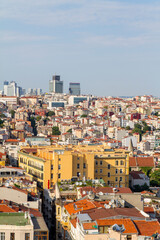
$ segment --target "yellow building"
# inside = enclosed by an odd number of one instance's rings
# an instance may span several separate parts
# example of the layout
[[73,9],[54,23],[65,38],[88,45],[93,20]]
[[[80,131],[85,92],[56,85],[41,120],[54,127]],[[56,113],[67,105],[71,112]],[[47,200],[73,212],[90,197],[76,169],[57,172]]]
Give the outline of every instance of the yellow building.
[[4,149],[2,148],[0,148],[0,166],[5,166],[6,164],[6,159],[7,161],[6,157],[6,153]]
[[86,180],[87,179],[103,179],[106,184],[110,186],[117,187],[119,186],[124,187],[128,187],[129,179],[129,152],[120,148],[115,150],[107,148],[105,145],[78,145],[76,146],[56,146],[36,147],[32,148],[28,147],[24,147],[20,150],[19,155],[19,166],[25,169],[27,174],[34,177],[32,178],[37,181],[39,188],[48,188],[52,187],[57,181],[66,180],[71,180],[74,176],[81,180],[84,176]]

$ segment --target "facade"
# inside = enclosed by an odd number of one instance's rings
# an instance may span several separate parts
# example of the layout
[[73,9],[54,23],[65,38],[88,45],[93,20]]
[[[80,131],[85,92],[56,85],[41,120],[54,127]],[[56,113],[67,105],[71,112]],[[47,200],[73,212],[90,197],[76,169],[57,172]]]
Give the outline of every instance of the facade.
[[9,212],[5,213],[0,213],[0,239],[5,240],[5,239],[22,240],[32,240],[34,235],[34,227],[31,219],[29,215],[30,214],[26,214],[18,212]]
[[64,108],[65,104],[65,102],[63,101],[49,101],[48,104],[48,109],[53,110],[51,109],[56,108],[60,107]]
[[78,95],[76,96],[80,95],[80,83],[75,83],[71,82],[70,84],[69,82],[69,94],[72,95]]
[[87,97],[83,96],[70,96],[69,99],[69,105],[77,105],[82,102],[85,101],[89,100],[88,99]]
[[20,97],[23,93],[23,91],[21,87],[17,86],[17,83],[13,81],[9,83],[10,82],[6,81],[4,83],[3,91],[4,95],[9,96],[15,96]]
[[104,146],[91,146],[87,145],[79,146],[75,145],[70,148],[66,146],[43,147],[27,148],[25,147],[18,153],[19,157],[19,166],[26,170],[26,174],[27,174],[33,177],[33,179],[37,181],[38,187],[42,189],[45,188],[52,188],[58,180],[60,182],[63,180],[71,180],[74,176],[81,180],[84,179],[102,179],[107,185],[115,187],[128,187],[129,181],[129,152],[124,150],[116,150],[108,149]]
[[56,75],[53,75],[52,80],[49,81],[49,92],[54,93],[63,93],[63,81],[60,80],[60,76]]

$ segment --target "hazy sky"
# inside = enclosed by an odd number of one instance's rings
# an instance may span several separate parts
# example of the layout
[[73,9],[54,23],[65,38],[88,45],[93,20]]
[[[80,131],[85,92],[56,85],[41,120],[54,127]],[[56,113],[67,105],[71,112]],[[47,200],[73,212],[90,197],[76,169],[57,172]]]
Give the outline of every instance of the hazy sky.
[[54,73],[59,74],[64,82],[65,91],[68,91],[68,86],[69,82],[81,82],[82,93],[88,93],[101,96],[114,95],[133,95],[152,94],[160,97],[160,0],[76,0],[0,0],[0,88],[1,89],[4,80],[15,81],[21,86],[25,88],[41,88],[48,92],[48,83]]

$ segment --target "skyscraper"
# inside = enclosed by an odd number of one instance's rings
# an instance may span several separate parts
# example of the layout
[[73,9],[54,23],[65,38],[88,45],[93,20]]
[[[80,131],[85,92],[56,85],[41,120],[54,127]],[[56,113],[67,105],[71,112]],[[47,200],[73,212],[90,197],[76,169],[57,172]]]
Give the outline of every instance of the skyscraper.
[[71,82],[69,85],[69,94],[72,95],[80,95],[80,83],[75,83]]
[[52,80],[49,81],[49,91],[52,93],[63,93],[63,81],[60,80],[60,76],[58,75],[53,75]]

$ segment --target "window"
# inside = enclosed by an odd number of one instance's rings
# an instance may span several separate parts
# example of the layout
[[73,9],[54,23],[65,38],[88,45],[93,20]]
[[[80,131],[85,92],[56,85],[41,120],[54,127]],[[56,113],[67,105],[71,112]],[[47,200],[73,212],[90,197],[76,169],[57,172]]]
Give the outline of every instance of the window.
[[98,173],[98,170],[96,168],[95,173]]
[[25,240],[30,240],[30,233],[25,233]]
[[59,164],[58,166],[58,170],[60,170],[61,169],[61,165]]
[[53,174],[51,174],[51,179],[53,179]]
[[77,165],[77,169],[79,169],[80,168],[80,164],[78,163]]
[[57,159],[60,161],[61,161],[61,158]]
[[100,169],[100,173],[102,173],[102,169]]
[[95,164],[98,165],[98,161],[96,161]]
[[15,233],[10,233],[10,240],[15,240]]
[[107,185],[109,186],[110,185],[110,181],[107,181]]
[[108,177],[110,177],[110,172],[108,172]]
[[80,172],[77,172],[77,177],[80,177]]
[[118,165],[118,161],[117,162],[116,160],[115,165]]
[[127,235],[127,240],[131,240],[132,238],[132,236],[131,235]]
[[53,165],[51,165],[51,170],[53,170]]
[[58,178],[60,179],[61,178],[61,174],[58,174]]
[[118,181],[118,177],[115,177],[115,181],[117,182]]
[[111,164],[108,164],[108,168],[109,170],[111,166],[109,165]]
[[121,160],[120,165],[124,165],[124,161]]
[[120,181],[122,181],[122,179],[124,178],[120,177]]
[[0,232],[0,240],[5,240],[5,233],[4,232]]
[[86,168],[86,164],[84,162],[83,164],[83,168]]
[[120,169],[120,173],[123,173],[123,169]]
[[117,170],[116,168],[115,173],[118,174],[118,169]]
[[60,207],[58,207],[58,215],[60,215]]
[[100,161],[100,165],[102,165],[102,161]]
[[105,232],[103,231],[103,227],[99,227],[98,229],[100,233],[101,233]]

